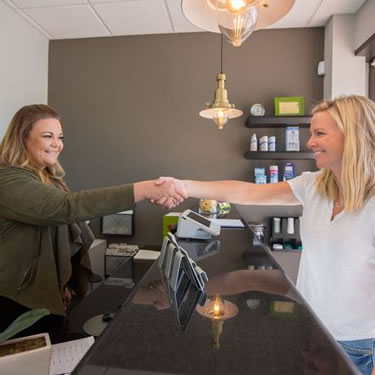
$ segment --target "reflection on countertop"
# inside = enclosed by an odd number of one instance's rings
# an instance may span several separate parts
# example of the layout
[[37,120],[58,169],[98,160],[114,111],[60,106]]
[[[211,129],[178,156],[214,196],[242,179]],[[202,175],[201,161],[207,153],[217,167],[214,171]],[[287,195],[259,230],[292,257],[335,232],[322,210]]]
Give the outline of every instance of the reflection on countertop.
[[[219,302],[218,316],[223,316],[219,309],[226,305],[233,307],[230,318],[222,319],[208,317],[201,306],[194,309],[188,328],[184,332],[177,324],[175,311],[170,308],[158,266],[154,264],[97,342],[76,369],[73,374],[188,374],[197,375],[260,374],[357,374],[356,370],[346,359],[343,353],[281,270],[266,247],[253,240],[253,233],[248,228],[241,230],[222,230],[215,246],[203,241],[179,243],[207,274],[209,279],[205,287],[209,303]],[[249,270],[248,265],[258,265]]]

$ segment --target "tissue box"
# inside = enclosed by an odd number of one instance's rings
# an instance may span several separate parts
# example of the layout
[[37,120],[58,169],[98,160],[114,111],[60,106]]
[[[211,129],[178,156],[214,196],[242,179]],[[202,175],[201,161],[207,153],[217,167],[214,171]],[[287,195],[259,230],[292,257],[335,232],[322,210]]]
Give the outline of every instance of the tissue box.
[[[51,350],[51,342],[48,333],[39,334],[15,339],[8,340],[0,344],[0,353],[4,351],[8,347],[12,345],[24,346],[25,350],[17,353],[0,356],[0,373],[4,375],[14,375],[29,374],[48,375],[49,373]],[[27,350],[27,345],[34,344],[39,340],[43,346],[35,349],[31,349]]]

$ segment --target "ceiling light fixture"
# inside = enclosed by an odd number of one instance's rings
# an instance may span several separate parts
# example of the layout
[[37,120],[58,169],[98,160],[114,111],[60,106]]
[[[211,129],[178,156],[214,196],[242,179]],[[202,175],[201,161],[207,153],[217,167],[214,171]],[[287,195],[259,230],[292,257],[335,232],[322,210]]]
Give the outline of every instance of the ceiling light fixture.
[[258,0],[216,0],[217,22],[219,28],[221,32],[234,47],[239,47],[251,34],[254,31],[258,17],[258,10],[257,6]]
[[223,34],[221,34],[221,71],[217,75],[216,82],[217,80],[217,87],[215,91],[214,97],[214,101],[211,103],[207,103],[207,108],[199,113],[201,117],[211,119],[215,122],[219,129],[222,129],[229,119],[239,117],[241,116],[243,112],[235,108],[234,104],[229,103],[227,91],[225,87],[226,76],[223,72]]
[[254,30],[259,30],[276,22],[286,15],[294,5],[295,0],[182,0],[182,10],[186,18],[193,24],[201,29],[217,33],[223,33],[229,41],[235,46],[240,46],[244,40],[248,38]]

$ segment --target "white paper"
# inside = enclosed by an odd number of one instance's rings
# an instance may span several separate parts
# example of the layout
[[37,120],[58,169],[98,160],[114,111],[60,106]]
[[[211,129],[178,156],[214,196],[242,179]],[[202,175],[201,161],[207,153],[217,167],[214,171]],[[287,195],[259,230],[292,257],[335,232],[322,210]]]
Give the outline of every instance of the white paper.
[[118,212],[115,214],[124,215],[133,215],[134,211],[132,210],[129,210],[125,211]]
[[226,227],[239,228],[243,228],[245,227],[241,220],[237,219],[212,219],[210,220],[217,223],[222,227]]
[[155,260],[159,258],[160,252],[159,251],[140,249],[134,257],[133,259],[136,260]]
[[82,358],[94,342],[95,341],[93,336],[88,336],[90,337],[85,338],[52,345],[52,348],[49,375],[67,374],[71,373]]

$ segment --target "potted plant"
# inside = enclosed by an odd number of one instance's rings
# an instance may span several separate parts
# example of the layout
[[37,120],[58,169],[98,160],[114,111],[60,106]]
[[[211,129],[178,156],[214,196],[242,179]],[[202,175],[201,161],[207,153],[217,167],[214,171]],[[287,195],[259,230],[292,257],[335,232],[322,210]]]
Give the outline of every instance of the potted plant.
[[41,318],[50,313],[47,309],[34,309],[23,314],[16,319],[4,332],[0,333],[0,373],[3,375],[17,375],[28,374],[49,375],[49,369],[51,350],[51,345],[48,333],[44,333],[15,339],[9,339],[23,330],[29,327]]

